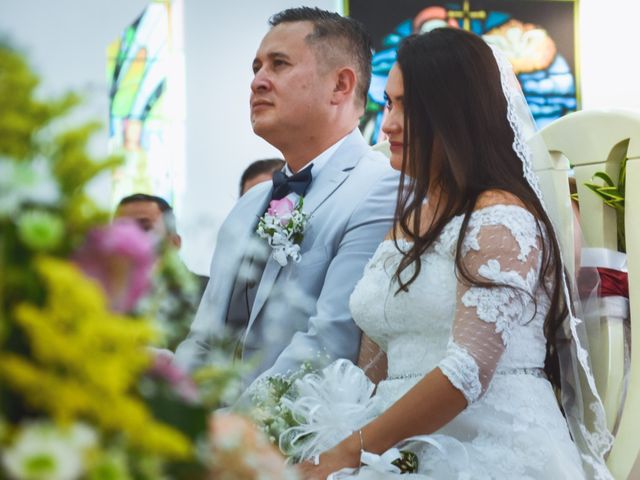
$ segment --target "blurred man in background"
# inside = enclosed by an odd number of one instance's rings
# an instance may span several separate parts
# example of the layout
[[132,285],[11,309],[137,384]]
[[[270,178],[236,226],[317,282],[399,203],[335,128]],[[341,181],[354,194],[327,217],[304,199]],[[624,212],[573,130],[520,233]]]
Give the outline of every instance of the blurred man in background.
[[254,186],[260,183],[272,180],[273,173],[282,169],[285,164],[285,160],[273,158],[275,159],[266,159],[254,161],[246,168],[241,177],[240,184],[240,197],[242,195]]
[[145,231],[153,234],[159,241],[165,240],[171,245],[179,249],[181,245],[181,237],[177,234],[175,217],[172,208],[167,201],[160,197],[152,195],[140,193],[136,193],[121,199],[115,213],[114,218],[130,218],[136,221],[139,226]]

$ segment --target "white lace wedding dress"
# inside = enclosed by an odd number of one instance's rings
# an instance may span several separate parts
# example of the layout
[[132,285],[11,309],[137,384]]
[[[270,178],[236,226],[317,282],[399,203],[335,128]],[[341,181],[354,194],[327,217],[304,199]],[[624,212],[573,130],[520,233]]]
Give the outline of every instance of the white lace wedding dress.
[[[571,439],[551,386],[544,374],[545,342],[542,325],[550,304],[538,280],[541,238],[536,220],[526,209],[513,205],[495,205],[473,212],[461,253],[463,261],[472,275],[518,288],[480,288],[467,286],[456,279],[454,257],[462,216],[456,217],[447,225],[436,243],[423,254],[421,272],[408,291],[395,295],[397,283],[392,279],[401,257],[392,240],[383,242],[369,263],[351,298],[351,308],[356,324],[387,353],[388,361],[388,378],[379,384],[376,393],[386,407],[390,406],[432,369],[439,368],[464,395],[469,406],[448,424],[430,436],[432,443],[414,442],[407,446],[419,456],[419,474],[404,475],[397,478],[444,479],[584,479],[579,453]],[[352,479],[388,479],[397,474],[375,472],[364,466]],[[410,415],[430,415],[426,412],[406,412]]]

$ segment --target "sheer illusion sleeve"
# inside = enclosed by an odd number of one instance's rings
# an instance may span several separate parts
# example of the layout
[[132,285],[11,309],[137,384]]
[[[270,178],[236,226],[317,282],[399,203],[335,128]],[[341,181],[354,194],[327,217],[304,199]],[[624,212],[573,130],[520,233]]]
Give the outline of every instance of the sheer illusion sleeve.
[[538,278],[540,243],[535,218],[521,207],[503,207],[502,209],[490,208],[475,212],[471,218],[461,253],[462,262],[473,279],[482,282],[490,282],[499,286],[487,287],[469,285],[458,273],[456,308],[451,336],[445,357],[437,366],[463,394],[469,404],[478,400],[488,388],[501,357],[508,345],[514,326],[531,320],[533,312],[532,305]]

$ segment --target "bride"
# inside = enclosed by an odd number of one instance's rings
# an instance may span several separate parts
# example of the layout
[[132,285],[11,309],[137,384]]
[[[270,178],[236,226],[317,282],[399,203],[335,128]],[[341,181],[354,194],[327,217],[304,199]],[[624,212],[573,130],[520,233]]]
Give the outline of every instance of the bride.
[[[481,38],[461,30],[445,28],[408,38],[401,47],[386,86],[387,114],[382,128],[391,143],[391,163],[408,181],[401,184],[395,227],[371,259],[351,298],[352,315],[365,334],[359,365],[371,364],[384,375],[374,394],[384,405],[384,412],[319,457],[319,462],[303,462],[298,469],[306,479],[324,479],[334,472],[345,470],[332,478],[387,479],[395,475],[361,465],[361,451],[380,454],[409,438],[406,448],[418,455],[419,471],[406,478],[437,479],[554,479],[609,478],[600,458],[577,447],[558,404],[554,387],[560,387],[559,345],[569,316],[561,252],[553,226],[543,206],[511,100],[515,91],[513,73]],[[379,362],[367,345],[378,346],[385,354]]]

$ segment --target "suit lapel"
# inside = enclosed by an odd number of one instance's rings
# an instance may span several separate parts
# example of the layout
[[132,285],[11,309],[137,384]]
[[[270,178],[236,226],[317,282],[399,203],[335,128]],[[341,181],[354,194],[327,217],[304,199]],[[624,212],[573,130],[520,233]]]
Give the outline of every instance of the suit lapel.
[[[357,129],[345,139],[343,143],[323,167],[318,176],[313,179],[310,190],[305,197],[303,210],[310,215],[309,222],[313,223],[313,214],[335,191],[348,177],[350,172],[365,153],[369,151],[369,147]],[[264,306],[273,288],[275,282],[282,268],[270,255],[266,264],[251,311],[250,319],[245,334],[245,339],[256,318]]]

